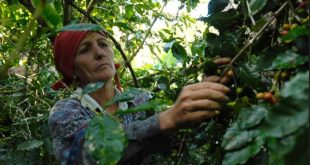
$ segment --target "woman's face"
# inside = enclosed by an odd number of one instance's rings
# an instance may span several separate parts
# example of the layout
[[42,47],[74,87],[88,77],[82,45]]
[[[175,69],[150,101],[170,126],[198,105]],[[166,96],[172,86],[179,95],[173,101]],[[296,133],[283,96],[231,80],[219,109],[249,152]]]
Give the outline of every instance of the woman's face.
[[74,72],[75,76],[79,79],[79,85],[84,86],[90,83],[101,81],[107,81],[112,79],[115,74],[115,70],[113,58],[114,54],[111,48],[108,44],[106,37],[102,35],[97,32],[92,32],[87,35],[81,42],[78,47],[74,61]]

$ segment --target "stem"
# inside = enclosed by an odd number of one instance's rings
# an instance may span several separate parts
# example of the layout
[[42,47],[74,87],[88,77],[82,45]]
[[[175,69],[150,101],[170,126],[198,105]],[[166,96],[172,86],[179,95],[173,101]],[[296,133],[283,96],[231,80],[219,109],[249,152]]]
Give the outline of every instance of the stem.
[[247,43],[237,54],[226,67],[221,76],[221,78],[223,78],[226,72],[231,68],[234,63],[242,54],[249,46],[253,44],[253,43],[263,32],[268,26],[276,17],[285,7],[287,4],[287,2],[285,2],[273,15],[259,31],[252,39],[248,42]]
[[66,25],[70,23],[71,22],[72,14],[72,10],[67,1],[65,0],[63,4],[63,8],[64,12],[63,10],[64,16],[63,21],[63,25]]
[[[146,40],[150,33],[152,28],[156,22],[160,15],[157,15],[154,19],[151,25],[150,26],[150,27],[147,32],[138,48],[136,50],[130,58],[129,56],[129,61],[131,64],[131,62],[137,55],[140,50],[143,46]],[[161,9],[160,12],[160,13],[162,12],[164,8],[167,4],[167,0]],[[121,78],[124,73],[124,70],[123,70],[120,75]]]
[[154,55],[164,67],[166,70],[170,70],[169,69],[167,66],[159,57],[154,51],[155,50],[150,49],[151,53],[154,54]]
[[248,0],[246,0],[246,4],[248,11],[248,13],[250,17],[251,21],[253,25],[256,25],[255,21],[252,14],[250,6]]
[[[95,6],[96,2],[96,0],[91,0],[87,7],[86,11],[89,15],[91,13]],[[88,17],[84,16],[83,16],[80,22],[81,23],[88,21],[85,19]]]
[[[138,88],[139,86],[135,75],[131,65],[128,61],[128,60],[120,45],[112,35],[108,32],[104,30],[102,30],[113,42],[116,48],[117,49],[119,50],[125,62],[125,65],[129,68],[130,72],[135,84],[135,87]],[[100,23],[89,15],[87,12],[76,5],[74,3],[70,2],[69,4],[74,8],[80,12],[82,14],[87,17],[90,21],[90,22],[100,25]]]

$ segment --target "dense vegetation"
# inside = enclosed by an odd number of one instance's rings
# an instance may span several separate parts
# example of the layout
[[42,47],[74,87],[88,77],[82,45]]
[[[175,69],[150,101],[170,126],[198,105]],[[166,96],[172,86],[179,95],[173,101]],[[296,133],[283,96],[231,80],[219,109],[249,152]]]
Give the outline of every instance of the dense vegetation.
[[[302,164],[309,164],[309,77],[308,64],[310,24],[309,15],[309,0],[242,0],[238,1],[220,0],[211,0],[208,7],[209,15],[198,19],[207,25],[202,37],[195,36],[194,42],[189,42],[175,33],[184,26],[191,26],[195,20],[186,15],[172,17],[161,12],[167,2],[160,3],[149,0],[111,0],[103,2],[99,0],[72,1],[52,0],[47,1],[35,0],[7,0],[0,4],[0,19],[0,102],[2,106],[0,116],[0,164],[57,164],[52,153],[52,145],[47,123],[50,108],[56,101],[69,95],[70,90],[53,91],[50,86],[59,78],[53,66],[51,47],[54,36],[65,24],[81,22],[91,22],[100,24],[114,39],[115,27],[122,33],[114,42],[117,61],[123,61],[122,52],[128,57],[123,66],[128,66],[141,49],[147,46],[154,55],[161,59],[156,65],[136,69],[134,73],[127,72],[122,66],[119,71],[124,88],[129,90],[113,101],[130,98],[139,89],[130,89],[135,86],[153,91],[154,98],[151,102],[130,111],[159,111],[172,104],[183,85],[200,81],[203,74],[212,75],[229,74],[234,81],[227,85],[231,88],[230,101],[218,117],[205,121],[195,128],[180,130],[176,136],[170,151],[164,154],[157,154],[155,158],[163,164]],[[94,156],[100,158],[100,164],[110,164],[117,161],[126,142],[122,129],[115,133],[99,134],[120,127],[115,120],[106,116],[100,116],[90,123],[89,130],[96,129],[97,131],[88,131],[86,145],[104,146],[92,152]],[[158,18],[174,24],[169,26],[158,32],[152,31],[152,27]],[[218,57],[232,57],[232,62],[225,66],[217,66],[211,61]],[[183,0],[179,10],[185,8],[189,11],[196,7],[198,0]],[[146,43],[147,38],[159,37],[165,44],[164,48],[154,43]],[[110,145],[102,145],[102,139],[112,137],[115,141]],[[166,51],[163,58],[157,56],[158,49]],[[113,156],[106,156],[104,150],[111,150]],[[74,28],[97,28],[95,27],[70,27]],[[96,132],[100,140],[93,138]],[[137,78],[137,83],[133,82],[133,77]],[[105,125],[113,126],[108,129]]]

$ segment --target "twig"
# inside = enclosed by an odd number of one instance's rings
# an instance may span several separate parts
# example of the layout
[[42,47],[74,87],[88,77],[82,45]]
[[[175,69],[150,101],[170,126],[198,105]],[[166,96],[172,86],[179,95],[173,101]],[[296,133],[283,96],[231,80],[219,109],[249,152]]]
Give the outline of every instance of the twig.
[[64,15],[63,20],[63,25],[66,25],[70,23],[72,14],[72,10],[68,2],[65,0],[63,4],[63,11]]
[[[86,11],[89,15],[90,15],[90,14],[94,8],[96,3],[96,0],[91,0],[91,1],[88,5]],[[83,16],[80,22],[81,23],[85,21],[86,17],[87,16]]]
[[226,67],[224,71],[222,73],[221,78],[223,78],[227,71],[231,68],[234,63],[242,54],[249,46],[253,44],[253,43],[263,32],[267,27],[276,17],[285,7],[287,4],[287,2],[286,2],[273,14],[272,18],[269,19],[266,23],[252,39],[248,42],[247,43],[237,54]]
[[[104,30],[102,30],[113,42],[116,48],[117,49],[119,50],[125,62],[125,64],[129,69],[135,84],[135,87],[138,88],[139,86],[135,75],[131,65],[128,60],[120,45],[112,35],[108,32]],[[100,23],[89,15],[86,11],[82,9],[73,3],[71,2],[69,2],[70,5],[77,10],[82,14],[88,18],[92,23],[100,25]]]
[[183,154],[182,152],[181,154],[185,141],[186,143],[188,136],[187,138],[187,134],[185,134],[182,139],[181,145],[180,145],[177,156],[179,157],[178,161],[177,162],[178,165],[180,164]]
[[18,89],[10,91],[1,91],[1,92],[0,96],[12,94],[25,90],[26,88],[23,87],[23,88]]
[[[154,19],[151,25],[150,26],[150,27],[147,32],[138,48],[136,50],[133,54],[133,55],[129,57],[129,63],[131,63],[131,61],[135,58],[142,47],[143,47],[144,43],[149,35],[151,31],[152,28],[156,22],[159,16],[158,14]],[[161,9],[160,12],[161,13],[167,4],[168,1],[167,0]],[[124,72],[124,70],[123,70],[120,75],[121,78]]]
[[246,4],[248,11],[248,13],[250,17],[251,21],[253,25],[256,25],[255,21],[253,17],[252,13],[248,0],[246,0]]
[[150,50],[152,53],[159,61],[164,67],[165,68],[167,69],[165,70],[169,70],[169,68],[167,66],[159,57],[154,51],[155,50],[150,49]]

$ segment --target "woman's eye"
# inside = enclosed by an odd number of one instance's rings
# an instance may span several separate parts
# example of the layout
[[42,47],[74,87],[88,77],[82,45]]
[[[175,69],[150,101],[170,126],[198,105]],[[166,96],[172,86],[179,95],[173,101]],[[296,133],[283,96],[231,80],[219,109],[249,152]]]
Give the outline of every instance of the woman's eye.
[[88,50],[88,48],[83,48],[79,50],[79,54],[83,54],[87,52]]
[[108,45],[108,44],[104,42],[100,42],[99,45],[99,46],[103,47],[107,47]]

